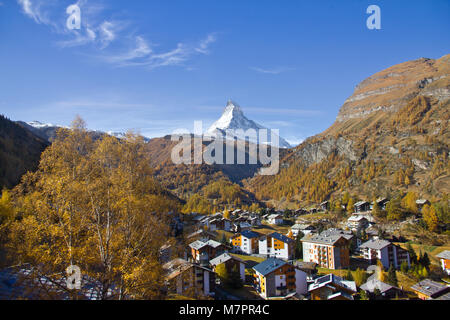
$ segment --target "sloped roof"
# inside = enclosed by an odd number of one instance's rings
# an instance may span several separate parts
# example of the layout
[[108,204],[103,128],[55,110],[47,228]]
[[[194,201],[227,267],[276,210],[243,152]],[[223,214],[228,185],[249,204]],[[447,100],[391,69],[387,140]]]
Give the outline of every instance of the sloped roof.
[[295,264],[295,265],[298,269],[312,271],[316,269],[317,269],[317,263],[313,262],[296,261]]
[[276,258],[270,258],[253,267],[254,270],[265,276],[270,273],[287,264],[289,264],[287,262]]
[[444,259],[446,259],[450,260],[450,251],[448,250],[444,250],[446,251],[443,251],[437,255],[436,256],[436,257]]
[[250,239],[252,238],[256,238],[260,237],[260,234],[256,232],[249,230],[245,230],[241,232],[241,235],[245,237]]
[[349,221],[353,221],[357,222],[363,219],[367,220],[364,216],[358,215],[353,215],[347,220]]
[[375,289],[377,289],[382,293],[384,293],[394,288],[394,289],[398,289],[396,287],[381,281],[378,279],[372,279],[361,285],[361,289],[373,293]]
[[295,224],[290,228],[293,229],[306,230],[308,228],[313,228],[313,226],[308,224],[303,224],[297,223]]
[[170,280],[176,277],[192,267],[196,267],[202,269],[206,271],[212,272],[213,271],[207,268],[193,263],[188,261],[181,258],[177,258],[168,262],[163,265],[163,268],[166,272],[166,280]]
[[436,298],[435,300],[450,300],[450,292],[447,293]]
[[189,238],[197,236],[206,235],[207,235],[211,237],[216,237],[217,235],[218,234],[214,231],[211,231],[202,229],[198,229],[198,230],[193,232],[186,237]]
[[236,260],[242,263],[244,263],[245,262],[241,259],[231,254],[227,253],[223,253],[223,254],[211,260],[210,259],[210,264],[215,266],[226,262],[230,260]]
[[372,239],[368,241],[362,244],[361,244],[360,248],[368,248],[376,250],[380,250],[390,245],[392,243],[388,241],[383,239]]
[[450,291],[450,287],[436,282],[429,279],[425,279],[418,283],[417,283],[411,287],[411,289],[419,292],[431,297],[437,295],[442,292],[443,293],[447,291],[447,290]]
[[284,235],[277,232],[273,232],[275,233],[268,234],[267,237],[271,237],[276,239],[285,243],[289,243],[294,242],[294,240]]
[[204,240],[197,240],[189,244],[190,247],[196,250],[198,250],[206,246],[209,246],[215,248],[221,245],[221,243],[214,240],[202,241]]
[[301,241],[305,242],[322,243],[320,244],[332,245],[342,238],[349,240],[354,236],[345,234],[341,231],[335,230],[326,230],[319,234],[315,235],[308,235],[301,239]]

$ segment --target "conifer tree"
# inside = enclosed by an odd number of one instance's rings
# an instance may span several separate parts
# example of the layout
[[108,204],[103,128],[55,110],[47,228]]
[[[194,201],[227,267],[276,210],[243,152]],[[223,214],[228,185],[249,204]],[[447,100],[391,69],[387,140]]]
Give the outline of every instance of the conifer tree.
[[389,269],[388,272],[387,282],[392,285],[397,287],[398,286],[398,282],[397,278],[396,271],[392,264],[391,264]]

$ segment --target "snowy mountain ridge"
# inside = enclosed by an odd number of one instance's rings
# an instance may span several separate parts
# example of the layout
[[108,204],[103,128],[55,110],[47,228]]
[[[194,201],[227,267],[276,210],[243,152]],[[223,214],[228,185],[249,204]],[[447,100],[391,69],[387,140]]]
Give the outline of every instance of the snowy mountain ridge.
[[[247,118],[244,114],[240,106],[235,102],[229,100],[220,118],[212,124],[210,128],[206,131],[205,136],[218,137],[226,138],[227,135],[240,140],[246,140],[255,143],[260,143],[258,137],[255,139],[251,137],[246,137],[242,135],[242,133],[236,130],[242,129],[244,132],[250,129],[254,129],[258,134],[258,130],[263,129],[267,129],[268,135],[266,144],[275,145],[275,142],[272,143],[271,138],[271,130]],[[278,146],[281,148],[290,148],[291,146],[286,140],[278,136],[279,140]]]

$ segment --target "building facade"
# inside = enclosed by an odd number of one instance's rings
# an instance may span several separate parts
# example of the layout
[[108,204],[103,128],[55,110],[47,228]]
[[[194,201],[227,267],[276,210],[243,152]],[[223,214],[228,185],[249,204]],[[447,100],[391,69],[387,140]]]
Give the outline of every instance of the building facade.
[[254,277],[254,285],[257,292],[265,299],[279,297],[284,297],[290,294],[295,294],[303,295],[307,293],[307,286],[306,273],[285,261],[275,258],[270,258],[252,268],[255,272]]
[[166,273],[166,285],[169,292],[181,295],[202,295],[209,296],[214,295],[215,281],[215,274],[211,269],[195,264],[180,258],[178,258],[170,261],[162,266]]
[[333,274],[328,274],[315,280],[314,283],[310,284],[308,289],[311,295],[311,300],[354,300],[353,296],[357,291],[356,285],[354,281],[347,281]]
[[318,235],[308,235],[301,240],[303,245],[303,261],[308,262],[315,262],[321,267],[331,269],[337,269],[348,268],[350,263],[350,251],[351,239],[339,233],[325,231]]
[[253,231],[247,230],[242,232],[231,237],[230,241],[234,252],[241,252],[247,254],[251,254],[258,253],[258,240],[261,235]]
[[405,260],[410,266],[410,259],[408,251],[386,240],[380,239],[373,239],[364,243],[359,247],[363,255],[363,258],[370,263],[376,263],[377,260],[380,260],[385,268],[389,268],[391,264],[398,269]]
[[258,246],[259,248],[259,254],[286,260],[294,259],[295,243],[293,239],[279,233],[276,232],[260,237]]
[[450,275],[450,251],[446,250],[435,256],[440,259],[441,267],[444,272],[448,275]]

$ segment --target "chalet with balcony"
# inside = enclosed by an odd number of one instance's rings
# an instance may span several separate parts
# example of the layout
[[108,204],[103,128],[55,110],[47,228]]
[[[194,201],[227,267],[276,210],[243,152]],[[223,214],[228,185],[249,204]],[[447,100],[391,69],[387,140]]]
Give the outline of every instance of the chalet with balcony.
[[291,228],[292,235],[296,238],[300,232],[304,235],[307,235],[314,232],[315,230],[316,229],[312,226],[313,225],[296,223]]
[[168,291],[176,294],[183,295],[187,293],[187,292],[192,293],[193,291],[197,294],[208,296],[214,295],[215,279],[215,273],[210,269],[177,257],[163,265],[163,269],[166,275],[165,280]]
[[213,270],[215,271],[216,267],[221,264],[225,264],[226,269],[229,274],[235,269],[239,272],[242,282],[245,283],[245,264],[243,260],[229,253],[223,253],[223,254],[211,260],[210,259],[210,264]]
[[210,260],[223,253],[226,249],[224,245],[214,240],[201,239],[193,242],[189,244],[191,251],[191,255],[194,262],[199,263],[204,266],[208,266]]
[[294,259],[295,240],[284,235],[276,232],[270,234],[260,237],[258,246],[259,248],[259,254],[286,260]]
[[395,245],[389,241],[381,239],[373,239],[364,243],[359,247],[363,255],[364,259],[373,264],[376,263],[376,260],[380,260],[385,268],[389,268],[392,264],[395,268],[399,268],[401,264],[405,261],[410,265],[410,259],[408,251],[404,249],[399,246]]
[[[386,206],[389,201],[387,198],[380,198],[376,200],[376,202],[378,206],[380,209],[381,210],[386,210]],[[374,203],[373,201],[370,205],[370,210],[373,210]]]
[[269,224],[275,225],[279,225],[283,224],[284,220],[283,221],[283,216],[280,214],[272,214],[267,217],[267,219]]
[[290,264],[285,261],[275,258],[270,258],[253,267],[254,273],[254,285],[256,290],[264,299],[284,297],[290,294],[295,293],[301,295],[307,294],[307,282],[306,280],[307,274],[303,271]]
[[436,257],[440,260],[441,267],[444,272],[448,275],[450,275],[450,252],[449,250],[445,250],[437,255]]
[[[366,292],[370,298],[383,299],[392,299],[398,297],[403,296],[404,293],[401,289],[381,281],[375,277],[370,277],[366,283],[362,284],[360,288]],[[380,296],[376,295],[378,290],[379,295]]]
[[353,214],[347,221],[347,225],[350,230],[358,232],[363,229],[367,228],[369,226],[369,222],[364,216],[356,214]]
[[370,203],[366,201],[360,201],[354,204],[354,212],[358,213],[361,212],[365,212],[370,211]]
[[338,230],[327,230],[317,235],[308,235],[302,238],[303,250],[303,261],[308,262],[315,262],[321,267],[332,269],[340,269],[349,267],[350,261],[350,247],[352,242],[353,236],[344,234]]
[[231,237],[230,240],[234,252],[240,253],[251,254],[258,253],[258,245],[259,241],[258,240],[261,234],[250,230],[247,230],[242,232]]

